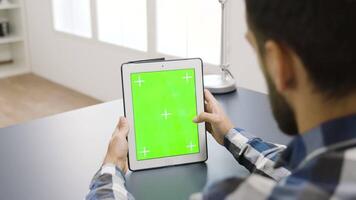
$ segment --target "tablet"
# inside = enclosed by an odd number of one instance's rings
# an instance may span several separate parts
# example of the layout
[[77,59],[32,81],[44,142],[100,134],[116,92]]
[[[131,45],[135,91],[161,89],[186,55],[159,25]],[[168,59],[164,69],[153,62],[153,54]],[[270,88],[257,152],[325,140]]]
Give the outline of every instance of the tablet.
[[128,135],[129,152],[128,156],[129,164],[129,169],[133,171],[154,168],[207,161],[207,145],[205,124],[196,124],[192,122],[193,118],[204,111],[203,80],[203,65],[201,59],[185,59],[183,60],[157,61],[151,62],[132,62],[124,64],[121,66],[125,115],[130,123],[130,131]]

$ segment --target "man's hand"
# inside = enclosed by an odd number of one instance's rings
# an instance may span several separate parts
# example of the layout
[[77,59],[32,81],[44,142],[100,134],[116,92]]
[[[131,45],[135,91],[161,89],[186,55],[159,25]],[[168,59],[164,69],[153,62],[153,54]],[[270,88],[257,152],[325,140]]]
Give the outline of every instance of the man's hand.
[[128,166],[127,162],[128,146],[127,137],[129,130],[129,125],[126,119],[127,118],[121,117],[119,123],[116,128],[114,132],[110,141],[106,156],[104,160],[103,164],[114,164],[125,173],[127,172]]
[[208,90],[204,90],[205,98],[205,112],[202,113],[193,120],[195,123],[199,123],[206,122],[206,127],[207,129],[212,135],[219,144],[223,145],[224,143],[224,138],[230,129],[234,128],[234,126],[227,116],[225,114],[223,110],[217,101],[213,96]]

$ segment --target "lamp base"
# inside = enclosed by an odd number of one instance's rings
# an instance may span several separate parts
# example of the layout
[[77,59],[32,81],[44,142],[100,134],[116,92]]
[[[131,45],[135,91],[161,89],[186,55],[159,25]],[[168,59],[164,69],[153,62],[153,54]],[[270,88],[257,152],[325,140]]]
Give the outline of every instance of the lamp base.
[[229,76],[225,76],[226,78],[222,77],[225,75],[221,74],[214,74],[212,75],[204,75],[204,84],[205,88],[209,90],[211,93],[216,94],[224,94],[236,91],[237,87],[236,86],[236,82],[234,78]]

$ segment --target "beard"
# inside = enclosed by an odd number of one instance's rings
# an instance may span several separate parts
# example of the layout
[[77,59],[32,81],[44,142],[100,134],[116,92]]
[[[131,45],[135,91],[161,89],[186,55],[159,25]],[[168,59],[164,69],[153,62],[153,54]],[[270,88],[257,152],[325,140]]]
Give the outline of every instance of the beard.
[[269,98],[272,109],[273,115],[276,120],[278,125],[282,132],[283,132],[288,135],[293,136],[298,135],[298,129],[297,122],[295,118],[295,114],[292,108],[288,103],[284,97],[278,93],[270,77],[265,73],[268,88],[269,92]]
[[266,81],[269,93],[269,99],[272,110],[273,115],[278,125],[279,129],[287,135],[291,136],[295,136],[299,134],[297,122],[295,117],[295,113],[293,109],[287,101],[277,90],[269,74],[267,73],[266,69],[266,63],[264,59],[264,51],[262,51],[263,47],[264,46],[260,44],[258,41],[257,53],[258,51],[258,58],[260,62],[264,76],[266,79]]

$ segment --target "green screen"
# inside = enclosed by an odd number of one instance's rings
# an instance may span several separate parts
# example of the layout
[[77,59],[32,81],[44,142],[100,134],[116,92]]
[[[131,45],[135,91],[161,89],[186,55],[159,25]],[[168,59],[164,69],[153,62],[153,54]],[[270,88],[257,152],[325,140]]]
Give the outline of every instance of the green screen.
[[134,124],[136,144],[136,152],[137,160],[143,160],[181,155],[199,153],[199,149],[198,126],[191,121],[197,114],[195,83],[195,69],[185,69],[183,70],[175,70],[154,72],[136,73],[131,74],[131,82],[134,117]]

